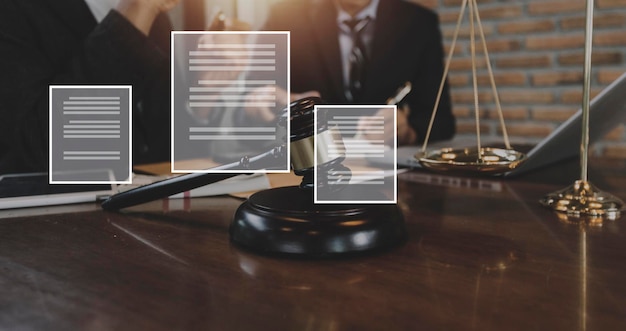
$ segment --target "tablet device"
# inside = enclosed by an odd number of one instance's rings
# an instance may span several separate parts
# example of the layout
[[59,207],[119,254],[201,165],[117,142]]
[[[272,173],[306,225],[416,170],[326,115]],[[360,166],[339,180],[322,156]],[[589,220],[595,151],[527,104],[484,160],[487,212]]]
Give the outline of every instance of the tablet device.
[[93,202],[104,199],[114,194],[115,188],[113,184],[49,184],[49,178],[48,173],[25,173],[21,174],[9,174],[0,176],[0,209],[8,209],[41,206],[67,204],[86,202]]

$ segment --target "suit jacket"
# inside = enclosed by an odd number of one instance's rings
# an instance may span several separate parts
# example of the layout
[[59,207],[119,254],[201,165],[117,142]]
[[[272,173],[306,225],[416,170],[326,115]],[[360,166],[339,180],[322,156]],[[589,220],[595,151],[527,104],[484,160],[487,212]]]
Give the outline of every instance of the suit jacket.
[[0,6],[0,106],[0,173],[34,171],[46,171],[48,163],[48,85],[63,85],[128,84],[133,86],[133,161],[137,163],[169,160],[169,133],[169,32],[171,28],[167,19],[163,14],[155,21],[149,39],[139,31],[119,13],[112,11],[99,25],[83,0],[2,0]]
[[[424,139],[430,119],[443,73],[443,52],[442,39],[437,15],[426,8],[400,0],[381,0],[378,8],[374,35],[371,48],[371,59],[368,66],[361,100],[354,100],[359,104],[384,104],[406,80],[411,82],[413,87],[412,91],[405,100],[412,110],[408,121],[418,134],[420,140]],[[341,58],[338,37],[339,33],[336,21],[337,11],[332,0],[304,0],[300,1],[283,1],[273,7],[265,26],[264,30],[290,31],[291,41],[291,92],[302,92],[310,90],[318,90],[325,101],[334,104],[343,104],[348,102],[344,93]],[[430,140],[450,139],[455,133],[455,120],[451,110],[451,103],[446,83],[438,109]]]

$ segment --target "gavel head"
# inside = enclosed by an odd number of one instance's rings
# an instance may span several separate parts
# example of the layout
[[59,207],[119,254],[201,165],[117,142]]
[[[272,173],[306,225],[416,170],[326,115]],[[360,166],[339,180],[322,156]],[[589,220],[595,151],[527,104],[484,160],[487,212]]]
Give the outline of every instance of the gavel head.
[[[332,257],[344,254],[362,253],[391,247],[404,242],[406,235],[402,214],[396,204],[315,203],[313,188],[324,196],[338,196],[351,191],[344,185],[334,185],[340,182],[346,183],[350,182],[351,172],[342,163],[346,157],[342,136],[337,128],[327,124],[332,114],[317,113],[319,125],[315,123],[316,105],[322,104],[322,99],[310,97],[298,100],[290,104],[290,111],[285,110],[279,121],[279,125],[291,124],[290,137],[290,155],[292,168],[297,175],[304,176],[300,187],[289,186],[272,188],[254,193],[237,210],[229,230],[232,242],[257,252],[265,254],[284,254],[317,258]],[[317,178],[313,175],[316,169]],[[317,163],[314,157],[317,153]]]
[[[294,101],[290,105],[290,121],[291,125],[290,138],[290,157],[292,169],[297,176],[304,176],[300,188],[313,188],[314,170],[317,165],[319,189],[328,190],[341,185],[330,185],[321,183],[328,183],[327,177],[332,176],[334,184],[348,182],[351,176],[349,168],[345,167],[342,162],[345,158],[345,153],[338,153],[338,156],[330,157],[328,152],[332,145],[336,151],[338,145],[340,150],[344,149],[341,133],[334,127],[327,125],[326,112],[319,112],[317,116],[318,120],[316,126],[315,119],[315,106],[323,104],[323,100],[317,97],[308,97]],[[317,152],[317,164],[314,159]],[[314,145],[317,139],[317,146]]]

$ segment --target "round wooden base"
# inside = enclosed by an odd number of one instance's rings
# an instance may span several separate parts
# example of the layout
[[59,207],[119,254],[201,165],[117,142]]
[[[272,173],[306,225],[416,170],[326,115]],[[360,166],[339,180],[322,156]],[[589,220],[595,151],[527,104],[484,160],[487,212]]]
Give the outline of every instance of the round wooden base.
[[293,186],[271,189],[255,193],[238,208],[230,228],[230,235],[233,242],[252,251],[263,254],[283,254],[310,257],[329,257],[350,254],[379,251],[403,243],[406,238],[406,232],[402,215],[397,205],[393,204],[360,205],[352,204],[313,204],[312,190]]

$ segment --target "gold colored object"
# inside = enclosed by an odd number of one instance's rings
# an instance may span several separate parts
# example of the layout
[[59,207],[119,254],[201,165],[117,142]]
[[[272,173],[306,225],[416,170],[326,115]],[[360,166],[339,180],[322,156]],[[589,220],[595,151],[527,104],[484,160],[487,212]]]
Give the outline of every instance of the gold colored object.
[[[315,147],[314,145],[316,136],[312,136],[289,143],[291,151],[290,158],[293,170],[298,171],[314,167],[315,165],[314,155]],[[345,151],[345,147],[341,138],[341,134],[337,128],[331,127],[317,135],[317,141],[318,145],[317,150],[317,164],[321,164],[326,163],[332,160],[328,155],[328,151],[332,145],[334,149]]]
[[[526,159],[525,154],[514,150],[510,145],[493,73],[489,58],[485,36],[478,10],[477,0],[463,0],[452,42],[445,65],[443,74],[422,149],[415,157],[422,165],[430,169],[448,171],[457,169],[463,172],[471,172],[487,174],[495,174],[509,171],[517,166]],[[466,7],[469,7],[470,43],[474,98],[474,105],[477,145],[475,149],[454,150],[450,149],[445,149],[432,153],[427,153],[426,149],[443,90],[448,74],[451,61]],[[476,66],[475,31],[475,21],[480,35],[491,87],[503,135],[505,149],[485,148],[481,147],[480,130],[480,122]],[[452,161],[446,157],[455,157],[456,161]]]
[[424,167],[438,171],[461,172],[489,174],[497,174],[510,171],[515,168],[526,159],[525,154],[510,149],[492,148],[485,147],[480,149],[470,148],[459,149],[445,148],[438,151],[430,152],[422,157],[416,156]]
[[624,202],[610,194],[599,190],[588,181],[589,124],[590,98],[591,61],[593,26],[593,14],[594,0],[587,0],[586,7],[585,52],[583,74],[582,135],[580,152],[581,177],[574,184],[562,190],[551,193],[540,200],[541,204],[565,215],[566,217],[581,220],[593,218],[597,224],[598,219],[614,220],[618,219],[624,206]]
[[578,180],[571,186],[559,191],[549,194],[539,201],[544,206],[549,207],[570,217],[581,218],[582,216],[589,217],[597,224],[599,217],[610,220],[615,220],[619,218],[624,204],[620,199],[608,193],[598,190],[594,185],[587,181]]

